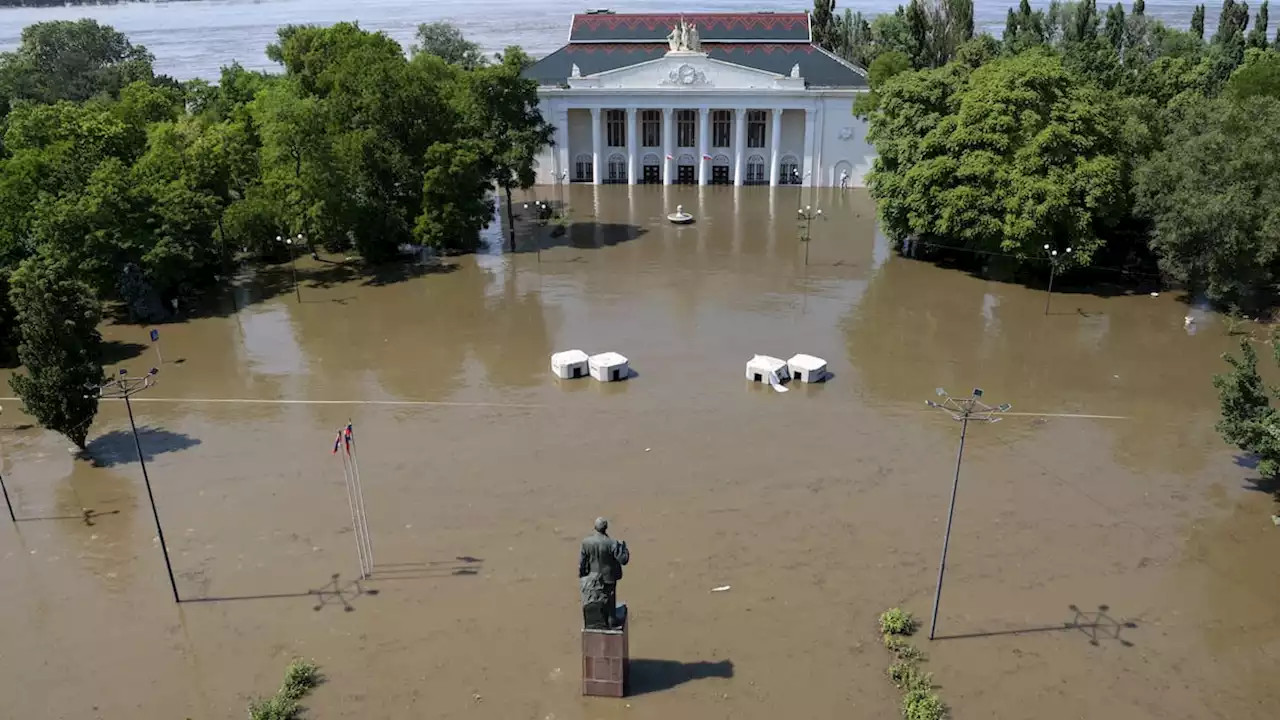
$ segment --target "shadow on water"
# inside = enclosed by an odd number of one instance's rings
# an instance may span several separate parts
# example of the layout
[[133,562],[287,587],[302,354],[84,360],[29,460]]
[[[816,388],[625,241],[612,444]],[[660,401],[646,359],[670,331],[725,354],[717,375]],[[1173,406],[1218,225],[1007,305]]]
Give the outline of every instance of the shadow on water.
[[454,576],[478,576],[482,568],[483,559],[465,555],[458,556],[451,560],[434,560],[413,562],[379,563],[374,565],[371,579],[376,581],[426,579]]
[[692,681],[713,678],[728,679],[734,677],[734,666],[731,660],[686,662],[666,660],[638,658],[630,661],[629,695],[640,695],[667,690]]
[[[1245,489],[1272,495],[1276,500],[1280,502],[1280,478],[1271,478],[1260,476],[1245,478]],[[1260,460],[1256,455],[1245,453],[1234,456],[1234,463],[1239,467],[1256,471]]]
[[1079,631],[1089,638],[1089,644],[1096,646],[1102,641],[1115,641],[1125,647],[1132,647],[1133,643],[1121,637],[1121,630],[1126,629],[1134,629],[1138,627],[1135,622],[1115,620],[1109,613],[1110,609],[1108,605],[1099,605],[1095,611],[1083,611],[1073,604],[1067,608],[1074,614],[1072,620],[1056,625],[1039,626],[995,631],[988,631],[936,636],[934,640],[954,640],[1043,633]]
[[637,225],[621,223],[599,223],[591,221],[575,221],[564,227],[549,225],[545,227],[534,227],[529,231],[518,235],[516,254],[524,254],[551,250],[556,248],[595,249],[614,246],[634,240],[648,233],[648,229]]
[[379,594],[378,590],[365,588],[359,579],[345,584],[340,583],[340,574],[336,573],[330,576],[330,581],[318,588],[309,589],[303,592],[257,594],[251,595],[187,598],[180,600],[185,604],[214,603],[237,601],[306,598],[315,598],[315,603],[312,607],[312,611],[319,611],[330,605],[340,605],[346,613],[356,610],[350,602],[362,596],[375,596]]
[[[86,453],[91,459],[94,465],[100,467],[112,467],[119,464],[127,464],[137,461],[137,453],[132,432],[123,428],[106,433],[95,438],[87,444]],[[184,434],[145,426],[138,428],[138,441],[141,445],[146,460],[151,461],[158,454],[184,450],[200,444],[200,440]]]
[[104,341],[101,345],[102,361],[103,365],[114,365],[139,356],[146,350],[148,346],[138,343],[119,341]]

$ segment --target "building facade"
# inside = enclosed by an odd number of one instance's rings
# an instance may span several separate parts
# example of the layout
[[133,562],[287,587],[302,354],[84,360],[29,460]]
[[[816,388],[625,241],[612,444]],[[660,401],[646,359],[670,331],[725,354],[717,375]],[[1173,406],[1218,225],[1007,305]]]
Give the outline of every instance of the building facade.
[[554,142],[536,159],[538,184],[576,183],[861,186],[875,154],[866,139],[866,123],[852,115],[854,98],[868,90],[866,72],[813,44],[808,13],[628,14],[596,11],[574,15],[567,45],[533,64],[525,74],[539,83],[540,112],[555,128]]

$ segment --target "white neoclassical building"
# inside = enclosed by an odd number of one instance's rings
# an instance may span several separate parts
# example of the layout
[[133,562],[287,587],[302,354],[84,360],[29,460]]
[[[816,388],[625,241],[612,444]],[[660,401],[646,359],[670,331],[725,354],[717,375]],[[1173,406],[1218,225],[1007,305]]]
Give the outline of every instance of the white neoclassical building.
[[537,182],[764,185],[861,186],[875,154],[866,140],[866,123],[852,115],[853,100],[868,89],[865,71],[813,44],[808,13],[627,14],[593,11],[573,16],[568,44],[534,64],[525,74],[538,81],[541,113],[555,126],[554,142],[538,158]]

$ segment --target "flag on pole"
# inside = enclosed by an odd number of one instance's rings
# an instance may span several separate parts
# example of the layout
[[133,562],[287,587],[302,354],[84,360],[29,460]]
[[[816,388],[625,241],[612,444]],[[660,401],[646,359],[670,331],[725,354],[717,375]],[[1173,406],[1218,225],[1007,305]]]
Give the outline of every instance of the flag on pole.
[[336,436],[334,445],[333,447],[332,454],[336,455],[338,453],[342,440],[343,435],[341,431],[339,431]]
[[710,161],[713,159],[712,156],[708,155],[709,154],[705,154],[701,157],[706,161]]
[[353,440],[352,429],[351,425],[349,423],[343,432],[341,430],[339,434],[344,443],[346,451],[349,457],[351,454],[351,444]]
[[666,157],[667,160],[673,160],[674,158],[674,156],[670,154],[667,154]]

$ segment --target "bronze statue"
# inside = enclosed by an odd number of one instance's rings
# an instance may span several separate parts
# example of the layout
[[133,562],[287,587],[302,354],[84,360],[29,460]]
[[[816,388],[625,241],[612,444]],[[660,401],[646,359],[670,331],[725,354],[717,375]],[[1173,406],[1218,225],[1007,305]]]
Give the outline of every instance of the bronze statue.
[[629,552],[626,543],[611,538],[608,534],[608,520],[598,517],[595,522],[595,532],[583,540],[580,555],[579,572],[584,618],[584,626],[588,629],[612,629],[621,627],[622,621],[617,612],[616,584],[623,576],[623,566],[629,563]]

